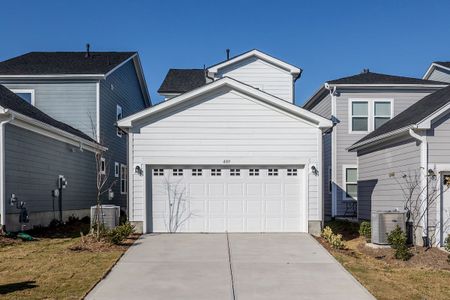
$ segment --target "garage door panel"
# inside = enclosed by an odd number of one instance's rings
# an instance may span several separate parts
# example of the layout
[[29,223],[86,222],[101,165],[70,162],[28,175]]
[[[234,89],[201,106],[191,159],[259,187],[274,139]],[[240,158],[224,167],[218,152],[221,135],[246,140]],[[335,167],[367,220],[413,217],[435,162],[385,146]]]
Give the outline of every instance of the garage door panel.
[[[306,231],[304,217],[304,202],[300,172],[296,172],[296,176],[287,176],[287,174],[294,174],[292,170],[288,173],[287,168],[274,169],[254,168],[224,169],[208,167],[202,167],[202,169],[176,167],[172,169],[165,169],[162,176],[152,176],[152,206],[153,216],[152,220],[154,232],[167,232],[169,204],[169,197],[173,202],[178,196],[187,210],[178,217],[182,219],[189,215],[188,221],[178,228],[180,232],[290,232]],[[167,191],[168,183],[171,191]],[[153,175],[162,173],[152,172]],[[178,176],[172,176],[175,172]]]

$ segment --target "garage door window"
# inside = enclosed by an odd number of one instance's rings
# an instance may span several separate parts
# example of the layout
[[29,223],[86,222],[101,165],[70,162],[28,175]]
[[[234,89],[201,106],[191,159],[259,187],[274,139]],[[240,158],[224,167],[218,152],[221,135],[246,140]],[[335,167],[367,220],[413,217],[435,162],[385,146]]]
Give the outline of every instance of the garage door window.
[[278,176],[278,169],[268,169],[268,176]]
[[164,169],[153,169],[153,175],[156,176],[164,176]]
[[211,176],[221,176],[221,169],[211,169]]
[[259,169],[249,169],[249,176],[259,176]]
[[297,173],[297,169],[287,169],[287,176],[297,176],[298,172]]
[[173,176],[183,176],[183,169],[173,169]]
[[240,176],[240,169],[230,169],[230,176]]
[[192,169],[192,176],[202,176],[202,169]]

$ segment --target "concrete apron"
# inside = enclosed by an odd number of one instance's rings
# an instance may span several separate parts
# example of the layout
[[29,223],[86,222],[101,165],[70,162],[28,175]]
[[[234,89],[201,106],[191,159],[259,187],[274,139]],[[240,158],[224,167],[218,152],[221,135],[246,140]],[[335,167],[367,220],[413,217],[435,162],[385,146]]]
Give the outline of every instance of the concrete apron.
[[159,235],[145,235],[132,246],[107,277],[96,286],[86,299],[302,299],[374,299],[337,261],[308,234],[228,234],[189,234],[163,234]]

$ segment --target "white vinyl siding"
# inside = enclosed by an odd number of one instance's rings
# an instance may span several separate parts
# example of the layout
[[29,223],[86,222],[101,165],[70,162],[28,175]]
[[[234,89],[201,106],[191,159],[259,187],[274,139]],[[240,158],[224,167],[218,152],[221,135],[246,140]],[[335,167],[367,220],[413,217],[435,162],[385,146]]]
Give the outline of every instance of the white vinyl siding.
[[[319,162],[318,152],[319,142],[322,137],[321,130],[303,121],[260,102],[234,91],[224,89],[198,99],[181,109],[176,107],[171,111],[166,110],[163,116],[156,116],[152,119],[147,120],[140,128],[134,128],[131,137],[131,149],[134,159],[133,164],[150,165],[154,164],[227,165],[233,166],[246,165],[263,165],[272,163],[278,165],[305,165],[309,163]],[[134,220],[142,221],[144,217],[145,187],[144,176],[134,174],[133,194],[131,198],[134,199],[133,208]],[[309,174],[308,178],[309,220],[321,220],[321,209],[322,205],[318,203],[319,195],[317,175]]]
[[293,103],[294,97],[293,85],[294,87],[293,77],[291,73],[276,66],[257,58],[252,57],[235,64],[225,67],[218,72],[217,77],[220,78],[225,76],[230,77],[250,85],[263,91]]

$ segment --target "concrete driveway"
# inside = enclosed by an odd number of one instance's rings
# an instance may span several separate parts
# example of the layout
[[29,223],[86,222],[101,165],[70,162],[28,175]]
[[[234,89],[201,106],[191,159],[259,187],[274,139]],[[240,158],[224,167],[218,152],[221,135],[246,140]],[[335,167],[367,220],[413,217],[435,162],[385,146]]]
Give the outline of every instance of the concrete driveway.
[[329,253],[308,234],[161,234],[143,236],[135,246],[131,247],[106,278],[100,282],[88,296],[87,299],[235,299],[374,299]]

